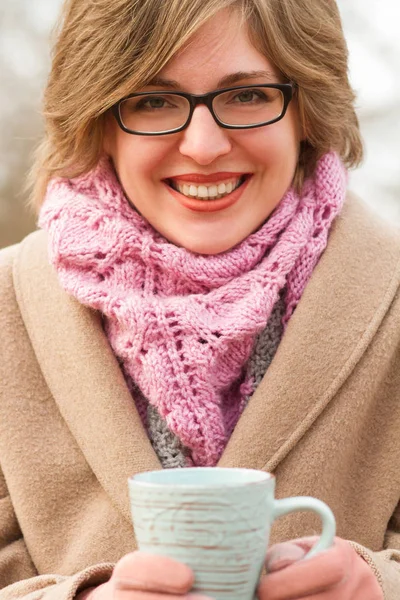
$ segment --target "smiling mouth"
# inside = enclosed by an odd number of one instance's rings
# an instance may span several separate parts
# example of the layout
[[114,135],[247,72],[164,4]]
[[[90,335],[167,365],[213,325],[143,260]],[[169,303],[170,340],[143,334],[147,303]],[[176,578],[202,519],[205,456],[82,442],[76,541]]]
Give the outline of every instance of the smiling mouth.
[[172,179],[165,180],[170,187],[181,194],[190,199],[205,201],[210,201],[224,198],[240,187],[251,176],[246,174],[238,177],[229,178],[219,183],[213,183],[208,185],[204,184],[184,183],[175,181]]

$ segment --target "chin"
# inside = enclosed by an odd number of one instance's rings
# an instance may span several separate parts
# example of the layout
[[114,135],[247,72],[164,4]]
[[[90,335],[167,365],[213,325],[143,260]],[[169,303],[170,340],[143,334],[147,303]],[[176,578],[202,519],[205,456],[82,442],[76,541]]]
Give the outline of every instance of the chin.
[[193,240],[187,240],[173,241],[175,244],[180,246],[193,253],[204,255],[215,255],[223,253],[228,251],[232,249],[235,245],[239,244],[243,240],[235,241],[226,241],[225,243],[220,240]]

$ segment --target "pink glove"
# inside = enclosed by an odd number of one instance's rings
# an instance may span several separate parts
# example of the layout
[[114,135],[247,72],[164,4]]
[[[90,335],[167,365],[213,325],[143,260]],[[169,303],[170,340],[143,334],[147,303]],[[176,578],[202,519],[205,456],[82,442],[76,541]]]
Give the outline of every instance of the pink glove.
[[348,542],[340,538],[335,538],[334,546],[310,559],[301,560],[318,538],[303,538],[275,545],[271,547],[267,554],[266,565],[268,575],[262,578],[258,591],[259,600],[384,600],[383,592],[370,566],[357,553]]

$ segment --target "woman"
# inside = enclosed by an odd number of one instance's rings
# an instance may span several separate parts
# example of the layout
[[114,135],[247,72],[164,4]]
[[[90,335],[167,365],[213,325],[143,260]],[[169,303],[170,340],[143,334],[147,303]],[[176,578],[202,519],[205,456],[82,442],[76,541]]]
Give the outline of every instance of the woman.
[[[127,499],[127,478],[136,472],[160,468],[211,465],[265,469],[276,473],[278,496],[313,495],[327,502],[336,515],[339,536],[332,549],[308,561],[300,561],[320,526],[311,514],[295,514],[275,525],[259,599],[358,600],[396,600],[400,588],[399,473],[399,269],[400,247],[398,232],[377,220],[359,200],[346,193],[346,169],[359,163],[363,152],[347,74],[347,53],[335,0],[260,0],[98,1],[70,0],[66,3],[45,98],[46,135],[38,156],[34,192],[41,230],[0,254],[1,298],[1,505],[0,598],[160,599],[189,598],[193,577],[187,566],[131,551],[135,549]],[[117,589],[121,578],[129,581],[129,591]]]

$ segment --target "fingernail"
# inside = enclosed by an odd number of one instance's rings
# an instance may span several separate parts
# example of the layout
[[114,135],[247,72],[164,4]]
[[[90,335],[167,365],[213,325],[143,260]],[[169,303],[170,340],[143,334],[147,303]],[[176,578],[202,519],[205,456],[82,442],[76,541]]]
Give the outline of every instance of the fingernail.
[[267,572],[270,573],[274,572],[279,571],[288,567],[298,561],[291,559],[287,559],[281,558],[283,559],[278,559],[273,561],[267,565],[266,566]]
[[283,569],[304,558],[305,553],[302,549],[297,546],[293,545],[277,548],[272,551],[266,562],[266,568],[268,572],[272,572],[277,571]]

